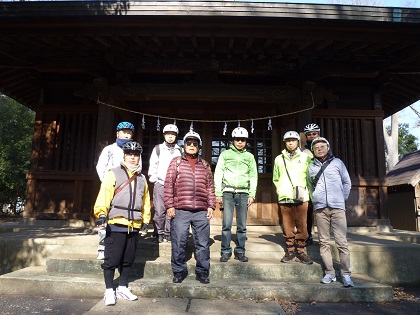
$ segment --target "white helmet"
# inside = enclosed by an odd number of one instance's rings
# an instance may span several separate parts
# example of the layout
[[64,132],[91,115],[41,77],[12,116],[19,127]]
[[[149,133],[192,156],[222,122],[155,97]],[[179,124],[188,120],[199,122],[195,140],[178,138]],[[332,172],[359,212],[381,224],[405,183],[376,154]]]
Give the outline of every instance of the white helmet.
[[321,142],[323,142],[327,144],[327,145],[329,149],[330,145],[327,139],[322,137],[318,137],[314,139],[311,144],[311,151],[313,151],[313,147],[316,143]]
[[163,134],[165,134],[167,132],[173,132],[177,134],[178,136],[179,131],[177,126],[174,124],[170,124],[166,125],[163,129]]
[[309,123],[311,124],[306,125],[304,129],[304,132],[305,134],[309,132],[313,132],[314,131],[319,133],[320,132],[320,128],[317,124],[313,123]]
[[295,139],[299,141],[300,139],[300,135],[295,131],[288,131],[284,134],[283,138],[283,142],[284,141],[289,138],[291,138]]
[[232,132],[232,137],[235,138],[248,138],[248,132],[245,128],[241,127],[236,127]]
[[184,142],[184,144],[187,139],[195,139],[199,141],[199,145],[201,146],[201,138],[199,134],[191,130],[184,136],[183,140]]

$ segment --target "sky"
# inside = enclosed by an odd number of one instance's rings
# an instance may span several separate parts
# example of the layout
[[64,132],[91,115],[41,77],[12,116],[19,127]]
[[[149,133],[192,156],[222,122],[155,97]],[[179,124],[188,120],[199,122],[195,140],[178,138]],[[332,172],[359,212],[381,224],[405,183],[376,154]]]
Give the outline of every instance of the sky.
[[[416,124],[420,123],[420,119],[409,106],[399,112],[399,123],[407,123],[409,126],[409,132],[416,137],[417,137],[417,141],[418,149],[420,149],[420,127]],[[418,111],[419,113],[420,111],[420,101],[418,101],[411,105]],[[385,120],[386,127],[387,126],[389,126],[391,121],[390,117]]]

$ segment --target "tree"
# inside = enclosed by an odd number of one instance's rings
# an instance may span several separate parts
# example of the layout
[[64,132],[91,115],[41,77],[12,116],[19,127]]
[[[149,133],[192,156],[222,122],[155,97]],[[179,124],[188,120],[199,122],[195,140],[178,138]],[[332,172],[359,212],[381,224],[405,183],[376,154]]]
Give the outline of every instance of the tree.
[[[399,153],[396,155],[399,161],[405,154],[418,150],[417,143],[415,142],[419,139],[413,135],[409,133],[409,126],[407,123],[403,123],[398,125],[398,148],[397,152]],[[388,135],[391,130],[391,126],[387,126],[385,131]],[[389,156],[387,148],[385,148],[385,152],[387,156]],[[393,168],[389,167],[389,171]],[[388,159],[387,157],[387,161],[388,163]],[[395,166],[396,162],[395,164],[392,166]]]
[[399,114],[397,112],[391,116],[391,126],[386,128],[384,120],[383,125],[383,131],[386,148],[385,149],[386,155],[386,159],[388,170],[392,170],[392,169],[398,161],[398,143],[399,145],[398,136],[398,131],[397,126],[399,126],[398,121]]
[[26,183],[25,176],[29,169],[29,164],[35,114],[34,112],[4,95],[0,94],[0,183],[0,206],[2,210],[5,204],[10,205],[12,211],[16,213],[16,206],[19,201],[24,201],[26,196]]

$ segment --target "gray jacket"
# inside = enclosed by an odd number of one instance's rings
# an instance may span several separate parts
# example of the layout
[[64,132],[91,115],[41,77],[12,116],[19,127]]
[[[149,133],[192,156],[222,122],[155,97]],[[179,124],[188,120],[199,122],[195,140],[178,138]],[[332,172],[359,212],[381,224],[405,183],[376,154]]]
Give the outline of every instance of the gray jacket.
[[351,187],[351,181],[347,170],[344,164],[340,159],[336,158],[331,155],[330,157],[332,160],[328,166],[327,166],[317,182],[316,187],[313,187],[313,180],[322,166],[322,162],[315,158],[312,161],[309,166],[307,175],[308,185],[310,192],[314,210],[322,209],[327,207],[332,208],[346,210],[345,203],[349,196]]

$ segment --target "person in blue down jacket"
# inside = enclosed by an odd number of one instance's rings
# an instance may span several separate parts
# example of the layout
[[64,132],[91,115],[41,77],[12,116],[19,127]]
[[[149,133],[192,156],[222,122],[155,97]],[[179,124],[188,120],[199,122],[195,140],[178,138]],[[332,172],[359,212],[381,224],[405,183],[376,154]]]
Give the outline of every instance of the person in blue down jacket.
[[318,137],[312,141],[311,149],[314,154],[314,158],[309,166],[307,175],[308,185],[312,198],[318,230],[318,235],[320,246],[320,254],[325,267],[325,275],[321,282],[327,284],[336,281],[336,277],[329,243],[330,239],[330,230],[332,230],[336,245],[338,249],[339,253],[343,283],[344,287],[353,287],[354,285],[351,279],[350,264],[350,254],[346,237],[347,230],[346,211],[345,202],[349,197],[351,186],[351,181],[347,170],[343,162],[332,154],[329,143],[326,138]]

